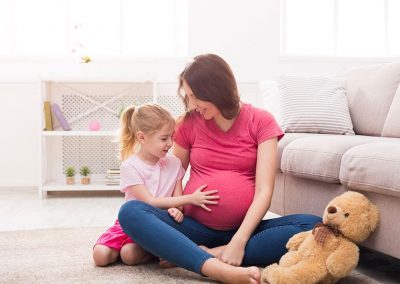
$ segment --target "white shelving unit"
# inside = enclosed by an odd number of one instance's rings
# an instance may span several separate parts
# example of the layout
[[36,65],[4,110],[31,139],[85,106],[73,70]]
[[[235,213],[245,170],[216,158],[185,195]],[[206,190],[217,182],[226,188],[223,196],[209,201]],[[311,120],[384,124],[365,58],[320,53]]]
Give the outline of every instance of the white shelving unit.
[[[127,80],[104,78],[48,78],[42,79],[41,88],[41,108],[45,100],[58,104],[71,127],[72,131],[63,131],[53,114],[53,131],[42,130],[40,134],[41,148],[39,194],[40,198],[46,197],[48,192],[57,191],[100,191],[119,190],[119,186],[110,186],[105,183],[107,169],[119,168],[117,133],[119,125],[118,114],[121,108],[132,104],[139,105],[143,103],[156,102],[169,109],[175,117],[183,112],[183,107],[176,93],[177,84],[167,82],[163,83],[150,81],[142,82],[134,82]],[[91,184],[87,185],[80,184],[79,168],[87,165],[92,171]],[[73,166],[78,173],[75,178],[75,185],[66,185],[64,173],[67,166]],[[89,125],[92,120],[97,120],[101,127],[99,131],[89,131]],[[45,129],[44,117],[43,113],[41,120],[42,129]]]

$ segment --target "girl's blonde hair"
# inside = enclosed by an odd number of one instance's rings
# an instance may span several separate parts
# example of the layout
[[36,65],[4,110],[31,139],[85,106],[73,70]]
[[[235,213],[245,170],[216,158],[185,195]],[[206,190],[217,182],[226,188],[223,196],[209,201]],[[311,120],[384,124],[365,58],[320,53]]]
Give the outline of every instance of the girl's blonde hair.
[[159,105],[155,104],[145,104],[137,107],[133,105],[125,108],[121,115],[120,126],[120,157],[123,162],[125,160],[134,153],[135,147],[137,143],[136,139],[136,135],[139,130],[146,134],[151,134],[160,130],[164,125],[169,124],[174,125],[175,121],[174,119],[168,111]]

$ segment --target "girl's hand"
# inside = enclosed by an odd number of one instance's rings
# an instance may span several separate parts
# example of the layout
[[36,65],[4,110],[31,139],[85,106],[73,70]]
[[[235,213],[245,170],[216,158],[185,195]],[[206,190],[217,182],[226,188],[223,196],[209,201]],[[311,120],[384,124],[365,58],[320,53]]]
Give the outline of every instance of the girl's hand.
[[213,195],[214,194],[218,192],[218,190],[201,191],[207,187],[207,184],[203,184],[205,185],[200,186],[196,191],[191,194],[191,200],[192,204],[200,207],[207,211],[211,211],[212,210],[207,207],[207,205],[214,204],[214,205],[218,204],[218,202],[213,200],[219,199],[219,196]]
[[168,211],[169,215],[178,223],[181,223],[182,222],[184,217],[182,212],[179,209],[175,208],[169,208]]
[[240,266],[242,263],[244,256],[245,251],[245,247],[242,243],[236,242],[233,238],[224,248],[221,253],[216,257],[220,259],[220,260],[228,264],[235,266]]

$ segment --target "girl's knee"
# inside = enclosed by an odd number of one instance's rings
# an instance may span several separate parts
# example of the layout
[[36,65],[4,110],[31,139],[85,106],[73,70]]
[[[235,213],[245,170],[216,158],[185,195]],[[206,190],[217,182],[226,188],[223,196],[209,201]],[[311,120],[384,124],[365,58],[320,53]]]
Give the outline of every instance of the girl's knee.
[[139,245],[135,244],[125,244],[121,249],[120,256],[123,263],[127,265],[134,265],[144,263],[149,261],[152,259],[152,255],[140,247]]
[[118,251],[106,246],[102,245],[96,245],[93,250],[93,259],[96,266],[106,266],[114,262],[118,259],[119,254]]
[[121,261],[126,265],[130,265],[130,266],[138,264],[138,261],[137,256],[133,255],[135,254],[125,252],[121,252]]

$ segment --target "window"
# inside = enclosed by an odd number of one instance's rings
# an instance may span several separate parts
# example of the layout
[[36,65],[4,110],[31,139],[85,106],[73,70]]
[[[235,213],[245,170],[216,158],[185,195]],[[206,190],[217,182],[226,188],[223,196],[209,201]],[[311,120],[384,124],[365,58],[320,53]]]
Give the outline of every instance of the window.
[[183,0],[59,0],[0,0],[0,55],[10,56],[62,56],[74,54],[82,54],[102,56],[185,56],[187,48],[187,1]]
[[282,30],[281,35],[282,47],[281,54],[288,55],[331,56],[354,57],[391,57],[400,56],[400,1],[396,0],[284,0],[282,7]]

